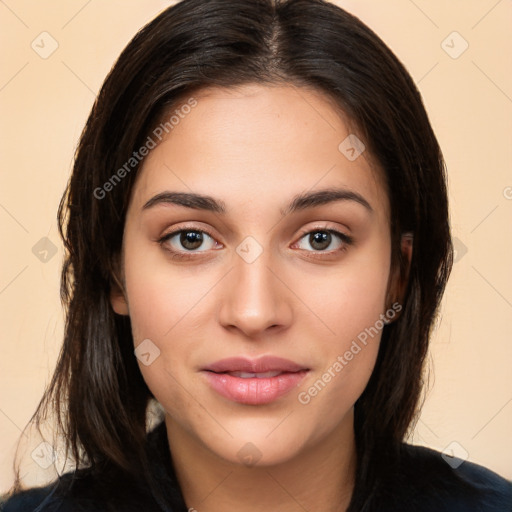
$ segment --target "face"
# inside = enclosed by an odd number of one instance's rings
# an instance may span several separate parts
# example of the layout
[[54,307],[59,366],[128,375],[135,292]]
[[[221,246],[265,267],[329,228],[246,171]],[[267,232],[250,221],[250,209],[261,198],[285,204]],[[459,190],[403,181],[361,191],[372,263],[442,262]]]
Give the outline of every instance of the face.
[[391,254],[388,199],[379,170],[372,166],[366,151],[356,157],[362,147],[347,137],[353,133],[326,98],[318,92],[290,86],[247,85],[236,89],[207,89],[193,96],[168,135],[147,157],[135,183],[126,219],[122,259],[124,293],[111,295],[115,312],[130,315],[139,367],[150,389],[165,410],[168,431],[186,442],[239,465],[247,455],[259,458],[259,464],[276,464],[296,458],[301,452],[353,429],[353,405],[364,389],[375,365],[384,318],[391,305],[386,304]]

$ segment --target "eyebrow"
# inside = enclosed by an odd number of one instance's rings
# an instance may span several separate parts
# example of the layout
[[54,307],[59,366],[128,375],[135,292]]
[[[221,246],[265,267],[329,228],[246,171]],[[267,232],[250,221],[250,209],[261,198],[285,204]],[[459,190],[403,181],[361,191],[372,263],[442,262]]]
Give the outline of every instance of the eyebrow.
[[[328,204],[339,201],[353,201],[365,207],[369,212],[373,212],[373,209],[368,201],[360,194],[346,189],[334,188],[330,188],[311,192],[304,192],[293,197],[288,206],[280,211],[283,216],[296,212]],[[225,203],[221,200],[205,195],[194,193],[189,193],[166,191],[156,195],[150,199],[143,205],[142,209],[146,210],[160,204],[173,204],[197,210],[202,210],[222,214],[227,214],[227,209]]]

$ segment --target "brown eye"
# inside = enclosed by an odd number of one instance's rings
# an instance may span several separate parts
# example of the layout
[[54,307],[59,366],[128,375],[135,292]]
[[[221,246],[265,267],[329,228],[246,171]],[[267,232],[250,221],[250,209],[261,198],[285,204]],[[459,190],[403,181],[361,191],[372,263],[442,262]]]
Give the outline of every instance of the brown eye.
[[[207,233],[201,230],[189,229],[183,229],[167,234],[158,241],[168,250],[175,253],[198,252],[204,252],[215,247],[216,243],[214,239]],[[196,250],[202,247],[204,250]]]
[[323,250],[327,249],[330,244],[332,240],[332,236],[331,233],[325,232],[316,232],[309,235],[309,242],[311,246],[316,250]]
[[181,245],[188,250],[193,250],[199,248],[203,242],[203,233],[196,231],[184,231],[180,233],[179,240]]
[[[310,251],[311,252],[327,252],[340,250],[352,243],[352,238],[335,230],[317,230],[306,232],[301,238],[300,241],[296,244],[298,248]],[[309,245],[313,251],[304,246]]]

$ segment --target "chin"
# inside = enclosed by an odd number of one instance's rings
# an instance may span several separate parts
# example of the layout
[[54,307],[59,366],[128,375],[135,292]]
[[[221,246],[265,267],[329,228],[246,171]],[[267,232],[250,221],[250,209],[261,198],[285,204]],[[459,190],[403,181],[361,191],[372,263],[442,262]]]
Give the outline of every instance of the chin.
[[284,436],[276,436],[276,439],[271,435],[267,437],[266,431],[258,436],[239,435],[225,442],[212,444],[207,446],[214,454],[232,464],[250,468],[255,467],[261,468],[277,466],[289,462],[298,456],[301,452],[303,448],[303,439],[290,433],[286,432]]

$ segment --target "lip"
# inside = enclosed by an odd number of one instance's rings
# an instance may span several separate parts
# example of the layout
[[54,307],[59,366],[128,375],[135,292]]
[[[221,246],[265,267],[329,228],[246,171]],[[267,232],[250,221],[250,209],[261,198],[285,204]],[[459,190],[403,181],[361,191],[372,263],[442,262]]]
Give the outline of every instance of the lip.
[[[273,402],[299,385],[309,371],[309,368],[284,358],[272,356],[264,356],[257,359],[249,359],[241,357],[234,357],[220,360],[207,366],[202,370],[208,383],[212,389],[225,398],[234,402],[251,405],[261,405]],[[245,378],[235,375],[231,375],[227,372],[235,373],[239,372],[259,374],[264,374],[268,372],[279,372],[274,376],[249,377]]]
[[240,371],[254,373],[264,373],[270,371],[295,372],[308,369],[308,368],[290,360],[274,356],[264,356],[257,359],[250,359],[242,357],[233,357],[220,360],[211,364],[203,369],[209,371],[218,373]]

